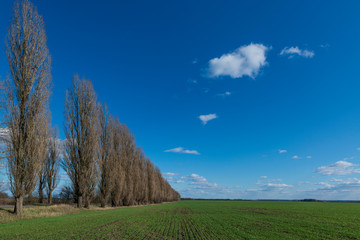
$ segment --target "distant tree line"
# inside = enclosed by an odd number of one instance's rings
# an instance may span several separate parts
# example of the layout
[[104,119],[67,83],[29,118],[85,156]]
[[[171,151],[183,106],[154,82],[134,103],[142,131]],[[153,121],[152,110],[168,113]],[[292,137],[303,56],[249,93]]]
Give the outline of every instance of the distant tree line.
[[25,196],[32,196],[33,191],[37,190],[40,202],[43,202],[45,190],[48,198],[48,203],[52,203],[52,194],[58,183],[60,166],[65,170],[71,181],[71,186],[65,187],[67,197],[73,197],[79,208],[84,207],[88,208],[95,196],[99,197],[102,208],[108,204],[115,206],[156,203],[179,200],[180,196],[164,178],[159,170],[136,144],[135,137],[126,125],[110,114],[106,105],[99,103],[91,81],[74,76],[72,88],[66,92],[64,130],[66,138],[61,144],[57,131],[51,125],[51,114],[49,108],[49,99],[51,92],[51,59],[48,48],[43,19],[29,0],[15,3],[6,44],[6,52],[10,69],[10,76],[2,87],[4,97],[1,102],[4,111],[2,124],[7,134],[0,136],[5,144],[5,157],[11,191],[15,199],[15,207],[14,212],[18,215],[22,215],[23,200]]

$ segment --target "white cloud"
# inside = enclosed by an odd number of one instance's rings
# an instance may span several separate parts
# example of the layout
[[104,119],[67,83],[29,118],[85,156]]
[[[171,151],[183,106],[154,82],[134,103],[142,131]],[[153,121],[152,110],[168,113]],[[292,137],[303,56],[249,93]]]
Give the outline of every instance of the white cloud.
[[218,118],[219,117],[215,114],[209,114],[205,115],[200,115],[199,118],[202,122],[205,126],[206,125],[208,121]]
[[326,48],[330,47],[330,44],[326,43],[327,44],[321,44],[320,47],[322,48]]
[[358,147],[357,150],[360,151],[360,147]]
[[261,177],[257,180],[256,184],[259,185],[263,185],[267,183],[280,182],[283,180],[281,179],[270,179],[266,176],[259,176]]
[[190,78],[189,80],[188,78],[188,83],[194,84],[198,84],[198,81],[195,79]]
[[291,158],[294,159],[299,159],[301,158],[297,155],[295,155]]
[[232,95],[231,94],[231,92],[230,91],[226,91],[226,92],[218,94],[218,96],[224,97]]
[[175,180],[174,183],[184,183],[186,181],[180,180]]
[[307,159],[311,159],[313,157],[311,156],[306,156]]
[[329,176],[332,175],[349,175],[355,173],[360,173],[360,169],[354,167],[358,165],[345,161],[339,161],[335,163],[328,166],[322,166],[316,169],[315,172],[320,173],[323,175]]
[[308,50],[307,49],[303,50],[297,46],[295,47],[285,47],[280,53],[280,55],[287,55],[290,57],[288,58],[292,58],[296,55],[307,58],[311,58],[314,57],[315,54],[314,51]]
[[186,176],[182,176],[180,181],[185,184],[186,188],[184,189],[179,189],[179,191],[183,197],[207,198],[229,198],[229,196],[234,196],[238,197],[238,190],[242,186],[222,186],[215,183],[208,182],[206,178],[194,173]]
[[242,46],[237,49],[233,52],[225,54],[218,58],[214,58],[209,61],[209,74],[211,77],[228,76],[232,78],[240,78],[244,76],[248,76],[252,78],[256,77],[261,67],[265,66],[267,64],[266,59],[266,52],[269,48],[261,44],[252,44]]
[[193,174],[195,173],[191,174],[186,176],[184,176],[180,178],[185,179],[191,182],[206,182],[207,180],[206,178],[197,174]]
[[273,189],[282,190],[286,188],[292,187],[294,186],[286,184],[280,183],[268,183],[263,186],[267,187],[264,189],[268,190]]
[[176,148],[163,151],[165,152],[169,152],[180,153],[189,154],[200,155],[200,153],[198,151],[194,150],[189,150],[185,149],[182,147],[178,147]]
[[288,151],[286,150],[278,149],[280,150],[278,150],[280,154],[285,153]]
[[164,176],[175,176],[180,174],[168,172],[166,173],[161,174]]

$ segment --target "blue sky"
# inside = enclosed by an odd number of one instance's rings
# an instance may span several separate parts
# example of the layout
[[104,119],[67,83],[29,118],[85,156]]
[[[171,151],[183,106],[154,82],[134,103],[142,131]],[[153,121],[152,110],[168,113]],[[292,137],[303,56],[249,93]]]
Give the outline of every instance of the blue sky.
[[[54,85],[51,106],[53,122],[62,129],[65,91],[70,86],[74,72],[93,81],[99,100],[107,103],[112,113],[129,126],[134,133],[138,144],[166,176],[173,187],[185,197],[226,198],[265,198],[280,199],[307,198],[360,200],[360,85],[359,76],[360,30],[357,26],[360,21],[359,1],[117,1],[113,0],[93,1],[56,1],[32,0],[45,19],[49,50],[53,59],[52,72]],[[13,1],[2,1],[0,9],[0,39],[5,39]],[[9,73],[3,44],[0,44],[0,77],[5,78]]]

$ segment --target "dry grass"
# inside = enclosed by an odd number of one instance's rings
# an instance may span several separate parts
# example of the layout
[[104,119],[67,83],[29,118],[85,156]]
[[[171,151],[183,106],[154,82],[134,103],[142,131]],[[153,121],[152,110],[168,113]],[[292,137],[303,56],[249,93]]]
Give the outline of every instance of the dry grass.
[[60,205],[46,206],[42,206],[24,207],[23,210],[23,216],[21,217],[17,217],[13,212],[13,207],[0,208],[0,224],[2,223],[6,223],[19,221],[27,219],[41,218],[57,216],[66,215],[80,212],[81,210],[69,205],[62,204]]
[[[61,204],[56,205],[48,206],[35,206],[25,207],[24,205],[23,212],[23,216],[17,217],[13,212],[14,207],[12,206],[0,208],[0,224],[20,221],[30,219],[41,218],[45,218],[49,217],[66,215],[74,213],[78,213],[82,211],[98,211],[111,210],[119,208],[127,208],[143,206],[156,205],[160,205],[158,204],[140,205],[115,207],[107,206],[105,208],[95,205],[91,205],[89,209],[84,208],[81,210],[75,207],[75,205]],[[163,205],[168,202],[164,202]]]

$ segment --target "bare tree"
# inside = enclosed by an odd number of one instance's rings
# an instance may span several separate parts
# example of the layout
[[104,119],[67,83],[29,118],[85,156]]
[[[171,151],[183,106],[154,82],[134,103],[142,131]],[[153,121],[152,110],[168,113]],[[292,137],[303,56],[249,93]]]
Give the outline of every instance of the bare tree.
[[48,203],[52,205],[52,194],[58,184],[58,177],[60,162],[60,155],[61,151],[60,147],[61,147],[55,131],[56,130],[52,130],[52,134],[48,140],[47,143],[47,153],[44,165],[45,179],[46,188],[48,199]]
[[7,160],[7,164],[10,183],[10,189],[15,198],[16,202],[14,211],[18,215],[22,215],[22,208],[24,195],[33,190],[36,183],[36,179],[41,163],[39,160],[39,146],[43,136],[41,132],[46,122],[51,79],[50,72],[50,65],[51,67],[49,52],[46,44],[47,40],[42,17],[38,14],[37,10],[28,0],[24,0],[22,3],[16,2],[14,8],[6,44],[6,52],[10,70],[11,80],[6,80],[6,93],[7,101],[5,107],[5,125],[9,132],[9,140],[6,144],[8,153]]
[[115,129],[112,133],[112,139],[113,163],[114,164],[113,173],[114,177],[113,178],[114,181],[113,186],[111,193],[111,202],[112,206],[119,206],[123,205],[123,204],[122,200],[125,193],[124,185],[125,187],[125,174],[123,160],[121,157],[122,141],[122,126],[119,120],[117,119],[116,118],[115,125]]
[[113,189],[115,175],[114,172],[114,158],[115,156],[113,146],[113,136],[112,132],[115,131],[115,123],[112,117],[110,116],[106,105],[99,108],[99,144],[98,155],[99,165],[99,175],[100,179],[99,183],[100,199],[101,207],[105,207],[111,190]]
[[95,189],[97,174],[97,166],[98,120],[98,108],[96,100],[96,95],[91,82],[85,79],[81,80],[76,76],[74,76],[73,84],[73,88],[66,93],[65,108],[65,133],[66,137],[65,152],[63,167],[69,176],[72,182],[75,195],[76,195],[78,207],[82,208],[83,199],[85,203],[85,207],[89,207],[91,195]]
[[42,136],[43,137],[39,140],[38,151],[38,159],[40,162],[40,166],[38,176],[38,189],[39,203],[43,203],[44,194],[44,190],[46,186],[46,174],[45,163],[47,156],[48,147],[49,135],[48,123],[44,122],[42,125],[43,129],[40,129]]
[[134,170],[133,172],[135,155],[136,146],[135,139],[129,128],[123,124],[121,127],[121,141],[120,156],[123,170],[125,171],[125,182],[123,188],[125,192],[123,195],[123,204],[127,206],[135,204],[134,191]]

